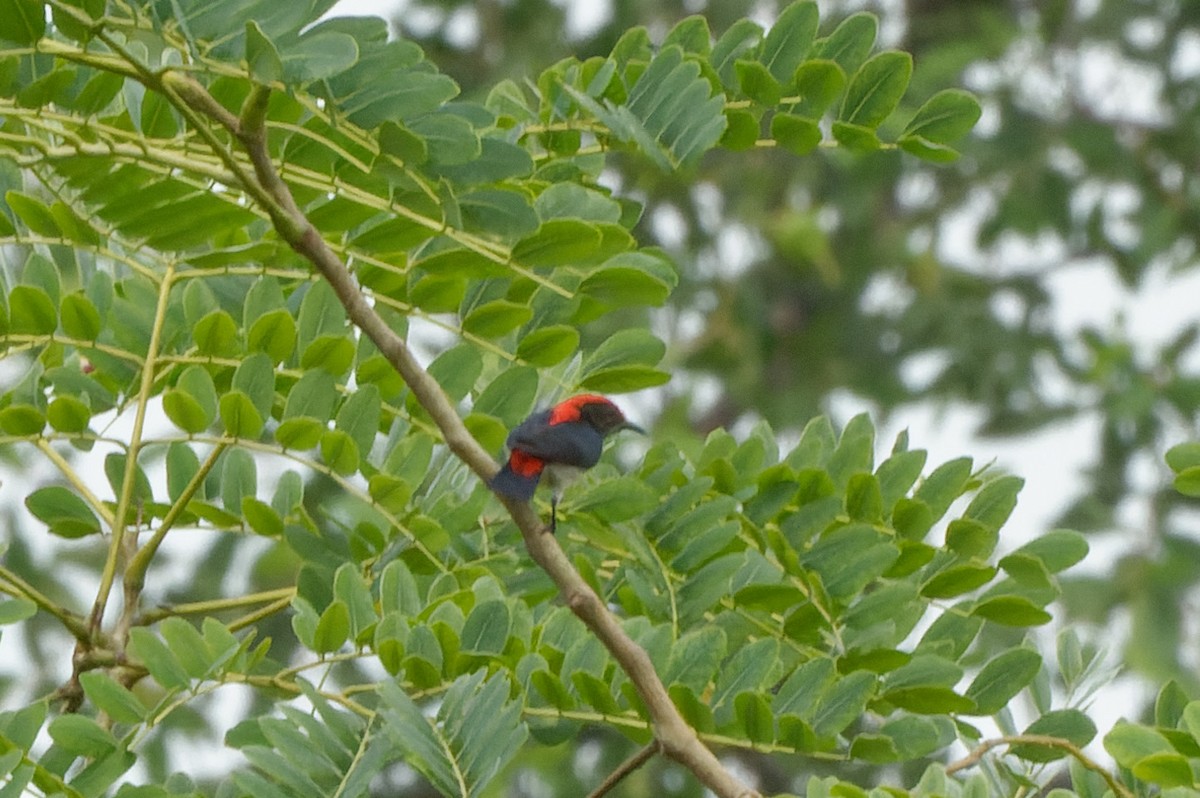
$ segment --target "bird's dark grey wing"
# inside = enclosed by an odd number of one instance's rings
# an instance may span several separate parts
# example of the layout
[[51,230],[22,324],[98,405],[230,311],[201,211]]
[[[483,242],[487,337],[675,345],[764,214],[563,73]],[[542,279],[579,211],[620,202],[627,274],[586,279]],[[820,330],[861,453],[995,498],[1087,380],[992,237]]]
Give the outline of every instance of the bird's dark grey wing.
[[589,425],[576,422],[569,422],[553,426],[548,423],[549,411],[532,416],[512,431],[506,441],[510,449],[519,449],[533,456],[551,463],[562,463],[587,468],[599,461],[603,444],[603,437]]

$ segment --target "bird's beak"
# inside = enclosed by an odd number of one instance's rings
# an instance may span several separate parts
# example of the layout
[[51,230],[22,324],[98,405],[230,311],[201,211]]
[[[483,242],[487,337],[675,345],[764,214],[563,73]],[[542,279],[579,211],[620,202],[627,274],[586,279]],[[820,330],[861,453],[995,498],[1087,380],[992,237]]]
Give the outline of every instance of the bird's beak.
[[637,425],[627,421],[626,421],[617,427],[617,431],[624,430],[628,430],[645,435],[646,433],[644,429]]

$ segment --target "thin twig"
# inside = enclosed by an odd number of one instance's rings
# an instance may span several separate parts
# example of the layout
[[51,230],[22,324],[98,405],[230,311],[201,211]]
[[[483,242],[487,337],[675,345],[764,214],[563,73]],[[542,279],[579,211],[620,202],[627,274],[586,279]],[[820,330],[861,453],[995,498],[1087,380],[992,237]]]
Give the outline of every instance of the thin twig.
[[639,768],[660,751],[660,746],[657,739],[637,751],[627,759],[615,770],[594,790],[586,798],[601,798],[613,789],[624,778]]
[[964,757],[945,766],[945,774],[950,775],[979,764],[987,753],[1000,746],[1034,745],[1052,748],[1063,751],[1075,759],[1085,768],[1099,774],[1105,781],[1111,791],[1121,798],[1134,798],[1134,794],[1114,777],[1112,773],[1087,755],[1077,745],[1066,739],[1047,735],[1024,734],[992,738],[983,741]]

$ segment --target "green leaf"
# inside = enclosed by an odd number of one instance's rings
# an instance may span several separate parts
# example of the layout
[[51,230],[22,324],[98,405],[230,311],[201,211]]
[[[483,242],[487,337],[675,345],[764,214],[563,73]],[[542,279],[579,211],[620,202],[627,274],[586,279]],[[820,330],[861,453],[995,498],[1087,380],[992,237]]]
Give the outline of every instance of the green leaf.
[[336,473],[343,475],[353,474],[358,468],[360,461],[360,453],[357,445],[352,437],[341,429],[326,430],[321,436],[320,449],[322,458],[329,467]]
[[196,322],[192,330],[193,338],[200,354],[222,357],[231,357],[239,353],[237,322],[225,310],[214,310]]
[[482,144],[478,133],[468,120],[450,113],[435,113],[415,119],[409,124],[409,128],[426,143],[429,160],[436,164],[443,166],[461,165],[476,160],[482,153]]
[[759,690],[771,678],[779,657],[779,644],[774,638],[763,638],[750,643],[734,651],[717,676],[710,703],[717,718],[718,725],[723,725],[733,718],[736,696],[745,692]]
[[302,415],[295,418],[283,420],[275,431],[275,438],[284,449],[293,449],[300,450],[311,449],[320,442],[320,438],[325,432],[325,426],[324,422],[306,415]]
[[337,415],[335,423],[336,428],[348,434],[355,443],[358,451],[364,457],[370,453],[379,429],[382,407],[379,389],[376,385],[362,385],[344,402]]
[[334,586],[334,596],[348,608],[350,627],[350,639],[360,645],[371,639],[375,626],[379,619],[368,584],[354,563],[343,563],[335,573]]
[[950,521],[946,533],[946,547],[959,556],[965,558],[977,557],[985,558],[991,554],[997,544],[999,536],[996,529],[972,518],[961,518]]
[[905,152],[933,163],[949,163],[955,161],[960,155],[958,151],[946,145],[931,142],[919,136],[905,135],[898,139],[897,144]]
[[[39,200],[33,197],[14,190],[10,190],[5,193],[4,198],[9,207],[28,228],[36,234],[53,238],[58,238],[61,232],[55,219],[48,207]],[[38,13],[43,13],[40,7]],[[9,19],[12,17],[3,17]]]
[[1014,476],[1004,476],[987,482],[972,500],[964,513],[964,518],[974,519],[993,529],[999,529],[1009,517],[1015,507],[1017,494],[1024,485],[1024,480]]
[[965,692],[966,697],[975,702],[977,714],[988,715],[996,713],[1003,709],[1016,694],[1031,682],[1041,668],[1042,656],[1032,649],[1022,647],[1003,652],[992,659],[982,668]]
[[46,424],[46,418],[38,408],[27,404],[14,404],[0,410],[0,429],[11,435],[20,436],[32,436],[41,434]]
[[319,335],[305,347],[304,352],[300,356],[300,368],[321,368],[338,378],[347,372],[354,361],[354,343],[345,335]]
[[169,690],[188,688],[191,678],[172,652],[160,638],[148,629],[143,627],[134,627],[130,632],[129,653],[146,668],[152,677],[161,685]]
[[1174,488],[1180,493],[1186,496],[1193,497],[1200,497],[1200,466],[1196,466],[1186,468],[1178,472],[1175,477],[1173,483]]
[[104,671],[89,671],[80,675],[80,683],[89,699],[97,709],[106,713],[115,721],[121,723],[139,723],[147,718],[148,710],[129,689],[118,683]]
[[348,606],[343,602],[339,600],[331,603],[320,616],[315,629],[312,648],[317,654],[327,654],[335,652],[348,640],[350,632],[350,612]]
[[583,280],[578,289],[579,293],[590,297],[609,307],[648,306],[662,306],[670,295],[673,286],[656,275],[631,266],[609,266],[593,273]]
[[585,358],[581,372],[582,377],[617,366],[636,365],[653,366],[661,360],[666,350],[665,344],[646,329],[636,327],[620,331],[610,336]]
[[736,724],[747,739],[755,743],[768,744],[775,742],[775,719],[770,709],[768,699],[760,693],[745,692],[736,696],[734,704]]
[[1104,738],[1103,743],[1105,749],[1121,767],[1131,768],[1138,762],[1152,755],[1175,752],[1170,743],[1160,732],[1146,726],[1120,721]]
[[937,468],[925,478],[914,493],[914,498],[926,504],[933,514],[933,520],[940,518],[947,510],[953,501],[963,494],[971,474],[972,458],[964,457],[946,462]]
[[862,125],[839,121],[835,121],[831,129],[834,137],[841,145],[854,152],[871,152],[880,148],[882,143],[873,129]]
[[545,367],[551,366],[560,362],[573,354],[579,346],[579,331],[574,327],[563,325],[551,325],[533,331],[524,336],[518,344],[516,354],[518,358],[534,366]]
[[825,40],[818,53],[819,58],[830,60],[838,64],[847,75],[855,73],[871,51],[877,34],[878,22],[874,15],[866,12],[858,12],[844,19]]
[[1178,753],[1156,753],[1137,761],[1132,768],[1133,775],[1140,780],[1157,784],[1167,787],[1193,787],[1196,780],[1188,758]]
[[774,78],[781,83],[787,83],[811,47],[817,30],[819,15],[817,3],[810,0],[797,0],[784,9],[764,39],[758,59],[766,66]]
[[245,57],[250,75],[257,83],[269,84],[283,79],[283,64],[278,50],[254,20],[247,20],[245,28],[246,37],[245,46]]
[[357,43],[352,36],[342,33],[317,29],[293,42],[280,53],[283,77],[288,83],[302,83],[329,78],[353,66],[358,59],[359,52]]
[[215,387],[211,376],[206,369],[199,366],[189,366],[180,376],[175,387],[164,392],[162,400],[164,412],[176,426],[191,434],[199,433],[206,429],[215,419],[218,408],[218,402]]
[[[121,495],[125,484],[126,456],[123,452],[112,452],[105,457],[103,467],[110,486],[115,496]],[[148,503],[153,502],[153,495],[149,480],[140,463],[133,471],[132,475],[133,485],[131,496],[134,503],[143,502]]]
[[671,378],[671,374],[648,366],[637,365],[604,369],[592,373],[579,383],[579,388],[604,393],[626,393],[666,384]]
[[118,748],[118,743],[112,733],[102,727],[92,718],[79,714],[64,714],[53,719],[49,724],[48,732],[52,740],[63,749],[78,756],[100,757]]
[[904,131],[904,136],[916,136],[934,144],[948,144],[962,137],[975,125],[981,114],[981,108],[977,99],[968,92],[956,89],[948,89],[939,92],[929,99],[917,112]]
[[882,520],[882,498],[878,481],[874,475],[869,473],[858,473],[851,476],[847,484],[845,506],[847,516],[852,520],[873,522]]
[[[175,441],[168,446],[166,456],[166,469],[168,496],[172,502],[177,501],[182,495],[186,487],[198,472],[200,464],[198,457],[195,452],[187,443],[180,441]],[[197,489],[196,497],[201,499],[205,496],[203,485]]]
[[87,341],[92,341],[99,337],[102,330],[102,323],[100,315],[97,309],[90,299],[83,292],[79,291],[63,296],[60,307],[60,317],[63,330],[70,336]]
[[317,369],[305,372],[288,393],[283,413],[284,420],[302,416],[322,420],[330,419],[338,395],[333,375],[326,371]]
[[529,268],[569,266],[589,259],[601,243],[601,233],[594,224],[575,219],[563,218],[544,221],[535,233],[521,240],[513,247],[512,258],[514,262]]
[[773,107],[778,104],[782,95],[783,88],[766,67],[758,61],[739,59],[734,66],[735,73],[740,91],[746,96],[755,102],[768,107]]
[[219,411],[226,433],[230,436],[249,439],[256,439],[264,427],[264,420],[254,404],[246,394],[238,390],[233,390],[221,396],[219,403]]
[[506,647],[512,624],[512,615],[505,601],[499,599],[486,601],[476,605],[468,615],[461,634],[461,649],[463,653],[484,656],[493,656],[501,654]]
[[0,0],[0,17],[6,21],[0,38],[21,45],[33,45],[45,34],[45,10],[42,2],[35,0]]
[[970,614],[1007,626],[1021,627],[1042,625],[1051,621],[1053,616],[1023,596],[1009,595],[1000,596],[985,600],[976,605]]
[[38,608],[35,602],[21,598],[13,598],[0,601],[0,626],[18,623],[34,616]]
[[63,486],[51,486],[38,489],[25,498],[25,505],[29,512],[48,526],[51,533],[62,537],[71,539],[84,537],[101,531],[100,522],[85,501],[73,492]]
[[921,588],[921,595],[930,598],[949,598],[965,594],[979,588],[993,579],[998,571],[995,567],[980,563],[968,563],[949,567],[933,575]]
[[895,706],[910,712],[929,715],[960,714],[971,714],[975,708],[974,702],[958,694],[948,687],[932,686],[918,686],[888,690],[882,698]]
[[797,114],[814,119],[822,117],[844,89],[847,81],[846,74],[835,61],[821,59],[814,59],[803,62],[796,71],[792,79],[792,86],[801,99],[793,110]]
[[534,312],[525,304],[500,299],[488,302],[475,308],[463,318],[462,325],[463,331],[485,338],[495,338],[506,334],[528,321]]
[[711,45],[711,36],[707,19],[700,15],[693,15],[680,20],[667,34],[660,46],[664,48],[673,45],[677,45],[685,52],[694,53],[704,56],[708,56]]
[[817,735],[823,737],[838,734],[862,715],[868,702],[875,693],[877,679],[875,675],[866,671],[855,671],[839,679],[821,696],[813,713],[813,729]]
[[719,143],[723,147],[735,151],[740,151],[752,148],[758,140],[760,130],[759,121],[752,112],[736,109],[727,109],[725,113],[726,119],[726,129]]
[[906,52],[888,51],[876,55],[863,64],[850,80],[838,118],[840,121],[873,129],[879,126],[896,107],[905,92],[912,74],[912,56]]
[[666,685],[682,684],[698,694],[702,693],[716,673],[727,652],[727,641],[725,632],[717,626],[703,626],[688,631],[681,635],[671,647],[669,660],[663,672],[663,680]]
[[57,310],[50,296],[40,287],[28,285],[18,285],[13,287],[8,297],[9,313],[9,329],[11,333],[37,336],[54,334],[58,324]]
[[710,59],[713,69],[717,72],[725,86],[731,88],[734,84],[734,63],[758,45],[762,37],[762,28],[750,19],[739,19],[731,25],[717,41],[713,47]]
[[1072,530],[1059,529],[1048,532],[1018,548],[1014,553],[1032,556],[1041,561],[1049,572],[1058,573],[1079,562],[1087,555],[1089,547],[1083,535]]
[[778,144],[797,155],[807,155],[821,143],[822,134],[818,123],[813,119],[781,112],[774,115],[771,124],[771,134]]
[[261,536],[276,537],[282,534],[284,530],[284,522],[276,510],[270,505],[252,496],[243,495],[240,510],[243,517],[252,530]]
[[1172,447],[1165,453],[1165,459],[1168,465],[1174,472],[1178,473],[1190,468],[1200,466],[1200,442],[1185,442]]
[[[1040,735],[1065,739],[1080,748],[1086,746],[1095,736],[1097,731],[1093,721],[1082,712],[1074,708],[1047,712],[1028,726],[1021,734],[1026,735]],[[1056,760],[1068,755],[1065,750],[1029,744],[1013,746],[1010,750],[1012,754],[1028,761],[1039,762],[1047,762]],[[1107,748],[1107,737],[1105,743]]]
[[290,356],[296,345],[296,324],[290,313],[283,309],[277,309],[266,313],[255,320],[250,327],[247,336],[247,345],[250,350],[264,352],[271,358],[272,363],[281,363]]
[[229,513],[236,514],[240,512],[243,498],[255,496],[257,487],[257,468],[253,458],[245,448],[235,447],[225,452],[222,459],[220,485],[222,502]]

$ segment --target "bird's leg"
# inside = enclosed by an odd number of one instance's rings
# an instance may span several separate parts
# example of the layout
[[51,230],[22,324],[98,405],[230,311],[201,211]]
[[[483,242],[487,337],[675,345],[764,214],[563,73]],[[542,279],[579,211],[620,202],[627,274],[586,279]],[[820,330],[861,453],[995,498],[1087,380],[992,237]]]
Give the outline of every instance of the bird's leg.
[[556,520],[557,506],[559,499],[559,495],[557,491],[553,491],[551,498],[551,517],[549,530],[552,535],[556,534]]

